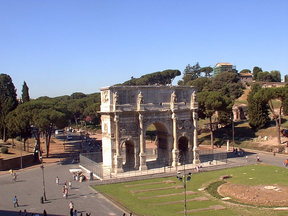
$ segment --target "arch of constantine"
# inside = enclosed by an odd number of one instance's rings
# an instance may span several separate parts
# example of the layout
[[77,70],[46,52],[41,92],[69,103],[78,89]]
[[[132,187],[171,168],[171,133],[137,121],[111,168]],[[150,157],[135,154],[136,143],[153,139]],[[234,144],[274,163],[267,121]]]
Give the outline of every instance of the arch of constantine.
[[196,93],[194,87],[166,86],[113,86],[101,89],[101,106],[100,110],[102,126],[102,141],[103,165],[108,167],[116,173],[123,172],[125,166],[132,166],[136,169],[143,170],[147,169],[147,156],[146,139],[145,135],[149,126],[153,125],[156,131],[156,144],[157,148],[155,152],[156,160],[164,159],[168,165],[177,166],[184,157],[185,163],[199,163],[199,158],[197,144],[197,111],[198,105],[196,101]]

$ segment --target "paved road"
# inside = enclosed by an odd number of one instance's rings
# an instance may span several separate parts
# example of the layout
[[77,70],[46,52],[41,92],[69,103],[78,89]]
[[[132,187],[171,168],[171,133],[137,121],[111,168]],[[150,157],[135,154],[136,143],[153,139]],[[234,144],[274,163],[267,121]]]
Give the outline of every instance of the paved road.
[[[283,164],[284,160],[288,158],[288,155],[276,154],[275,157],[273,153],[259,151],[255,150],[245,149],[246,155],[248,156],[248,160],[244,157],[235,157],[229,158],[230,163],[231,162],[240,163],[244,163],[248,161],[248,163],[252,163],[256,162],[257,156],[259,156],[261,162],[267,164],[276,166],[283,167]],[[230,153],[231,156],[234,156],[232,155],[234,154]]]
[[[97,193],[89,187],[89,182],[79,182],[73,181],[71,173],[69,173],[69,168],[75,168],[75,165],[51,165],[44,168],[46,190],[46,194],[48,201],[44,204],[40,204],[40,198],[43,194],[42,172],[41,168],[37,168],[18,173],[18,177],[17,182],[13,182],[10,175],[4,175],[0,176],[0,216],[14,216],[18,215],[19,210],[27,209],[27,212],[42,213],[44,209],[47,211],[48,215],[69,215],[69,207],[68,205],[70,200],[74,203],[74,207],[84,215],[90,211],[92,216],[122,216],[123,211],[105,199],[102,195]],[[57,185],[55,181],[57,175],[58,176],[62,184],[66,181],[72,180],[72,188],[69,192],[68,200],[62,197],[62,191],[63,185]],[[20,207],[14,209],[12,199],[15,194],[18,198]]]
[[[55,180],[57,175],[60,179],[60,183],[71,180],[72,176],[69,172],[70,168],[78,167],[78,165],[51,165],[44,168],[45,170],[46,194],[48,201],[44,204],[40,204],[40,198],[43,194],[42,171],[40,167],[33,169],[24,171],[18,173],[18,181],[14,183],[10,175],[4,175],[0,176],[0,216],[14,216],[18,215],[19,210],[23,210],[25,209],[29,212],[42,213],[44,209],[48,212],[48,215],[69,215],[69,209],[68,205],[70,200],[74,203],[75,209],[84,214],[90,211],[92,216],[123,216],[123,211],[104,198],[102,195],[93,190],[89,186],[90,182],[86,182],[80,183],[72,180],[72,187],[70,191],[70,196],[66,199],[62,197],[62,189],[63,185],[56,185]],[[209,170],[225,168],[255,163],[258,154],[263,163],[279,166],[283,167],[283,162],[287,156],[276,154],[276,157],[271,153],[266,153],[257,151],[247,150],[248,160],[244,157],[235,157],[231,153],[227,165],[211,167],[207,168],[207,172]],[[20,207],[16,208],[13,207],[12,199],[15,194],[19,200]]]

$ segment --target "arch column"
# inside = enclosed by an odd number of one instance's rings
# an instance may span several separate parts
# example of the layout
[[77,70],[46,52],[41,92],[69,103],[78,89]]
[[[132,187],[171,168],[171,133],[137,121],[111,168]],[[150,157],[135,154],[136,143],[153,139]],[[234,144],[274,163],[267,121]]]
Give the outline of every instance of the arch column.
[[115,124],[115,143],[116,153],[114,157],[115,171],[115,173],[122,173],[123,171],[123,159],[120,152],[120,146],[119,129],[119,115],[115,114],[114,120]]
[[140,163],[139,170],[147,170],[146,160],[145,147],[144,131],[143,122],[143,116],[140,112],[139,114],[139,121],[140,135],[139,139],[140,143],[140,151],[139,155]]
[[178,165],[179,157],[178,159],[179,153],[179,151],[177,143],[177,117],[175,113],[172,114],[173,128],[173,142],[172,159],[172,166],[175,167]]
[[198,141],[197,123],[198,118],[197,113],[197,109],[193,109],[192,111],[193,127],[193,164],[199,164],[200,162],[199,156]]

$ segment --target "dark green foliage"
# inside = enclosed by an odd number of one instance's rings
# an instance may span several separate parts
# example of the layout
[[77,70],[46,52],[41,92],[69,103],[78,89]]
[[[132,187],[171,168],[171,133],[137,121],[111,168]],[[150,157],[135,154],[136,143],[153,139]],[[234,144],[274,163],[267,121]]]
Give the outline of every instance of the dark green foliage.
[[93,119],[89,122],[99,123],[100,121],[100,117],[97,113],[97,111],[100,111],[100,93],[94,93],[96,94],[85,95],[87,96],[79,99],[74,99],[70,98],[65,101],[61,102],[64,103],[67,108],[67,109],[71,115],[71,122],[73,122],[78,125],[79,121],[85,121],[86,117],[88,116],[92,118]]
[[4,146],[5,147],[1,147],[1,153],[6,154],[8,154],[8,147]]
[[65,112],[59,109],[55,99],[51,99],[49,100],[33,100],[29,102],[21,104],[17,108],[10,116],[10,121],[11,127],[15,127],[16,132],[20,133],[22,137],[26,133],[31,133],[31,125],[33,125],[33,134],[37,142],[36,149],[40,149],[40,133],[44,134],[46,142],[45,141],[46,146],[46,150],[47,158],[49,155],[49,151],[51,135],[55,128],[62,128],[68,125],[68,118]]
[[[200,77],[201,73],[201,68],[198,62],[196,64],[192,66],[189,64],[186,66],[183,72],[184,75],[183,76],[182,80],[177,83],[180,85],[188,85],[187,83]],[[209,69],[206,69],[206,73],[209,74]]]
[[201,73],[204,73],[204,76],[207,77],[211,77],[211,73],[213,72],[213,68],[209,66],[207,67],[203,67],[200,69]]
[[257,81],[270,82],[281,82],[281,75],[279,71],[274,70],[270,72],[267,71],[263,72],[259,72],[257,75],[257,79],[256,79]]
[[174,78],[177,76],[181,75],[181,72],[178,70],[173,70],[170,69],[159,72],[157,72],[144,75],[139,78],[133,78],[133,77],[129,80],[125,82],[122,84],[120,84],[126,86],[145,85],[164,85],[171,84]]
[[204,92],[200,92],[197,94],[199,109],[198,107],[198,112],[199,118],[203,119],[207,118],[209,119],[211,138],[211,145],[213,148],[214,142],[213,130],[212,123],[212,117],[217,111],[220,112],[224,112],[229,113],[231,110],[232,103],[231,99],[223,95],[219,92],[211,91],[202,91]]
[[252,71],[253,75],[253,79],[256,80],[257,80],[258,74],[258,73],[262,72],[262,69],[259,67],[255,66],[253,69],[253,73]]
[[259,84],[255,84],[254,86],[253,84],[251,91],[248,96],[248,108],[249,124],[253,130],[258,130],[266,126],[270,120],[269,116],[268,105],[261,97],[256,95],[261,89],[261,87]]
[[272,75],[267,71],[263,72],[259,72],[257,76],[257,81],[270,82],[274,81],[273,80],[273,79]]
[[10,76],[6,74],[0,74],[0,134],[2,138],[2,139],[6,140],[6,123],[5,119],[9,112],[10,112],[16,108],[18,104],[15,86],[14,85]]
[[238,77],[237,73],[231,72],[223,72],[219,74],[213,79],[212,78],[212,83],[209,85],[210,91],[217,91],[226,96],[234,100],[235,99],[239,98],[243,93],[243,90],[244,88]]
[[201,91],[209,89],[209,85],[211,84],[212,80],[210,78],[204,77],[200,77],[194,80],[189,81],[187,84],[187,86],[192,86],[196,88],[197,92],[201,92]]
[[22,102],[24,103],[30,101],[29,90],[29,89],[25,81],[24,82],[22,88]]
[[199,106],[199,117],[201,118],[205,118],[210,117],[217,111],[225,111],[231,109],[231,101],[226,96],[221,94],[220,92],[210,91],[205,91],[203,92],[199,92],[197,95],[198,102]]
[[251,73],[251,70],[247,69],[244,69],[239,72],[240,73]]
[[274,70],[273,69],[270,73],[272,77],[274,83],[275,82],[281,82],[281,75],[280,71]]
[[191,76],[191,80],[197,79],[199,76],[200,78],[201,68],[198,62],[196,64],[192,66],[189,63],[184,70],[184,76],[190,75]]
[[218,123],[224,125],[226,125],[232,123],[231,119],[232,113],[231,109],[232,111],[231,105],[232,107],[232,101],[227,108],[227,110],[221,111],[218,112]]
[[260,101],[261,99],[264,104],[268,104],[269,110],[270,111],[274,121],[275,121],[276,125],[277,133],[277,138],[279,146],[281,143],[281,132],[280,134],[281,128],[281,117],[282,113],[281,112],[277,112],[273,104],[273,100],[280,100],[281,104],[280,105],[280,111],[282,111],[283,107],[283,103],[287,100],[288,90],[287,86],[282,88],[265,88],[260,90],[255,94],[255,98],[259,99]]
[[86,97],[86,94],[80,92],[76,92],[72,94],[71,93],[71,98],[74,99],[80,99]]
[[11,138],[16,137],[16,139],[23,139],[24,143],[24,151],[26,148],[25,143],[28,138],[31,137],[30,115],[27,115],[26,111],[25,111],[21,109],[21,105],[19,105],[16,109],[9,113],[6,118],[7,126],[9,133],[9,137]]

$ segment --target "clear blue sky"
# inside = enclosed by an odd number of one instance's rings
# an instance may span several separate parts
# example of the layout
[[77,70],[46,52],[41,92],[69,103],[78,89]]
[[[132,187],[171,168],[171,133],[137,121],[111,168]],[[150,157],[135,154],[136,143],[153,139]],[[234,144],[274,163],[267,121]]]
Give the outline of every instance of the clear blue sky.
[[5,73],[11,76],[20,96],[24,79],[30,88],[30,96],[34,98],[45,95],[52,97],[78,92],[89,93],[99,92],[99,88],[127,81],[131,76],[138,77],[144,74],[168,69],[178,69],[182,71],[187,64],[194,64],[199,61],[200,66],[213,66],[218,62],[229,62],[235,65],[238,70],[258,66],[267,71],[278,70],[282,73],[282,78],[288,71],[288,0],[282,0],[113,0],[0,0],[0,73]]

